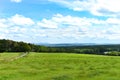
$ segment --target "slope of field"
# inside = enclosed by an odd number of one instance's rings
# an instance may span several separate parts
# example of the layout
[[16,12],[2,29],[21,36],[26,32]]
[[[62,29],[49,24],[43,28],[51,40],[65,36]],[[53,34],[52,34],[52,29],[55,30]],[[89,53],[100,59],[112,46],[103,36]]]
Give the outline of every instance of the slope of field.
[[[75,54],[68,54],[64,53],[60,54],[52,53],[31,53],[24,57],[13,61],[9,61],[10,58],[14,57],[19,55],[20,54],[8,53],[1,53],[0,56],[0,80],[120,80],[120,57],[107,56],[93,55]],[[6,60],[8,61],[5,61]]]

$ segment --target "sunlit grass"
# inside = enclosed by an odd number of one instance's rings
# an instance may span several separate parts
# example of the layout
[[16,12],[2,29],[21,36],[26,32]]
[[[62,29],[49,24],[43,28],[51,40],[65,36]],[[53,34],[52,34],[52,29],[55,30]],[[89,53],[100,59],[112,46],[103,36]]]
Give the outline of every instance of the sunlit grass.
[[[95,55],[76,54],[70,54],[64,53],[60,54],[54,53],[31,53],[26,56],[22,58],[20,58],[11,62],[4,62],[0,61],[0,80],[119,80],[120,78],[120,57],[109,56]],[[17,56],[20,54],[8,53],[2,53],[4,54],[0,54],[0,59],[4,58],[8,58]]]

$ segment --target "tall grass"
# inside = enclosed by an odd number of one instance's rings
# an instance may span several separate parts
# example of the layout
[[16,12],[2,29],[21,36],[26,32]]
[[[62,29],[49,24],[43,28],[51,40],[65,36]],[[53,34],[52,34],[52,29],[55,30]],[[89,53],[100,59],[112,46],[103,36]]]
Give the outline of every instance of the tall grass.
[[[11,62],[8,62],[0,61],[0,80],[119,80],[120,78],[120,57],[108,56],[93,55],[75,54],[68,54],[64,53],[60,54],[52,53],[31,53],[27,56],[22,58],[20,58]],[[4,58],[8,58],[17,56],[20,54],[4,53],[2,54],[0,54],[0,59]]]

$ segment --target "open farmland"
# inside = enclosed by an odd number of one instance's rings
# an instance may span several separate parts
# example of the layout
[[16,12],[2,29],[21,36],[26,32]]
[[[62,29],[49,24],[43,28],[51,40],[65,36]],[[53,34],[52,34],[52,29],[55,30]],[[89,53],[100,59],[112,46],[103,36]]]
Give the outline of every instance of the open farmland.
[[0,80],[119,80],[120,78],[120,57],[118,56],[110,56],[94,55],[78,54],[74,54],[60,53],[62,54],[54,53],[31,53],[24,57],[16,59],[17,60],[10,61],[12,57],[13,58],[19,56],[19,53],[1,53],[0,56]]

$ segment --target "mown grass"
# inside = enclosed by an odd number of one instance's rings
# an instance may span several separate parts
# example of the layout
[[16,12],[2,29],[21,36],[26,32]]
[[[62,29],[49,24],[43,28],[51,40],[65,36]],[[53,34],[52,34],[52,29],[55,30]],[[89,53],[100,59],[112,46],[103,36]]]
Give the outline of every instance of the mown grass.
[[[108,56],[94,55],[76,54],[68,54],[64,53],[60,54],[54,53],[31,53],[26,56],[27,57],[20,58],[16,60],[10,62],[6,62],[2,60],[0,62],[0,80],[120,80],[120,57]],[[8,53],[2,53],[4,54],[0,54],[0,59],[7,58],[18,56],[20,54]]]

